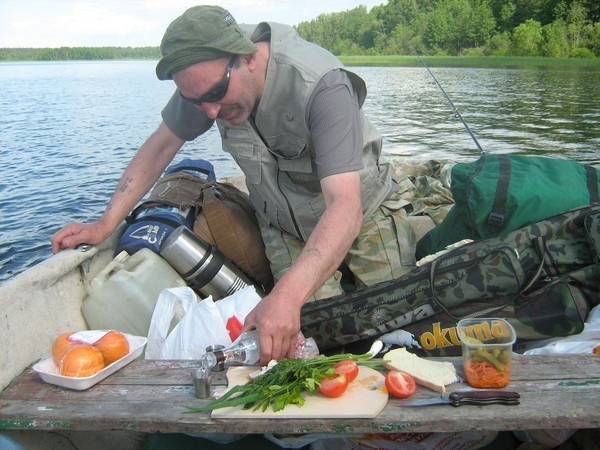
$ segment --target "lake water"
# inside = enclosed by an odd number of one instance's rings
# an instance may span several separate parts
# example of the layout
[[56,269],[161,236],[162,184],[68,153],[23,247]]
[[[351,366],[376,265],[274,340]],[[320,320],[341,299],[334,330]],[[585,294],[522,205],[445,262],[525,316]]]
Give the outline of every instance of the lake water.
[[[49,239],[65,222],[94,220],[102,213],[123,170],[139,146],[160,122],[160,110],[172,93],[173,83],[156,80],[153,61],[103,62],[0,63],[0,283],[51,255]],[[483,69],[433,68],[433,72],[487,153],[513,153],[554,155],[600,165],[600,70],[531,68]],[[412,159],[451,159],[457,161],[474,160],[480,152],[425,68],[386,68],[360,67],[353,69],[366,79],[369,93],[364,109],[384,136],[385,154]],[[186,157],[207,159],[215,165],[218,177],[239,173],[229,156],[221,151],[217,130],[213,129],[200,139],[185,145],[175,161]]]

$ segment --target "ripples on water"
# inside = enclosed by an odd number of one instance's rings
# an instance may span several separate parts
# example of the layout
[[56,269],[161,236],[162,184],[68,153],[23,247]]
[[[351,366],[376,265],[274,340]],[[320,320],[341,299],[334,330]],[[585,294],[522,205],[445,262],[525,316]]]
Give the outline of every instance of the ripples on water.
[[[484,150],[489,153],[514,153],[559,155],[596,164],[600,163],[600,133],[597,126],[600,118],[600,110],[598,105],[600,82],[597,71],[561,71],[543,70],[436,68],[434,74],[461,114]],[[470,160],[478,154],[477,147],[439,88],[424,68],[361,68],[356,70],[367,79],[370,91],[366,108],[387,140],[386,151],[391,154],[409,157],[451,158],[459,161]]]
[[[123,170],[139,146],[158,124],[162,107],[173,91],[172,83],[158,81],[154,74],[155,62],[132,62],[0,63],[0,283],[51,255],[49,239],[65,222],[94,220],[102,213]],[[559,155],[600,165],[599,101],[600,81],[597,71],[561,71],[543,70],[437,68],[433,71],[486,152]],[[369,91],[365,109],[384,137],[386,154],[411,159],[451,159],[457,161],[473,160],[479,155],[476,146],[425,68],[366,68],[353,68],[365,78]],[[187,143],[178,157],[204,158],[214,163],[218,176],[227,176],[239,172],[231,158],[221,151],[217,132],[213,129],[195,142]]]

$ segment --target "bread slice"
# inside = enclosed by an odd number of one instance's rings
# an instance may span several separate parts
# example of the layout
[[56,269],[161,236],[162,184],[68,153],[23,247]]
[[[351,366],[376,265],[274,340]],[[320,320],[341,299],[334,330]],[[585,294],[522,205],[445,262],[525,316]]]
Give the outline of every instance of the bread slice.
[[441,393],[445,393],[445,386],[453,383],[459,381],[456,370],[453,364],[449,362],[440,362],[423,359],[409,352],[404,347],[389,351],[383,358],[384,364],[388,369],[406,372],[414,378],[416,383],[428,387]]

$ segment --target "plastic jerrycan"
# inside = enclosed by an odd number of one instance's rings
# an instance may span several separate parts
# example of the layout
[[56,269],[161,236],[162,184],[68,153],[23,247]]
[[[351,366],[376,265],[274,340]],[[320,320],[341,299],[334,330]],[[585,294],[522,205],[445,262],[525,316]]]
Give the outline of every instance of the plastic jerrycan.
[[100,272],[93,278],[87,286],[88,296],[83,302],[82,311],[90,329],[114,329],[137,336],[147,336],[152,315],[160,294],[164,289],[188,285],[168,262],[148,248],[143,248],[131,255],[124,251],[120,253]]

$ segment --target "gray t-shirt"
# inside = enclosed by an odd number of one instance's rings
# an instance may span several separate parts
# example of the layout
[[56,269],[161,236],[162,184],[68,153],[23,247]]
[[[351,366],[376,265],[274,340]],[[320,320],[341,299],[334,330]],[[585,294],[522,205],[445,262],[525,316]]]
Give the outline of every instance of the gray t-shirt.
[[[319,82],[309,100],[306,120],[314,146],[318,175],[320,179],[327,176],[361,169],[363,145],[361,114],[357,98],[348,75],[344,70],[336,69],[327,73]],[[190,102],[183,100],[177,90],[162,111],[163,121],[175,135],[184,140],[192,140],[204,133],[213,125],[213,121],[207,118],[203,112]]]

